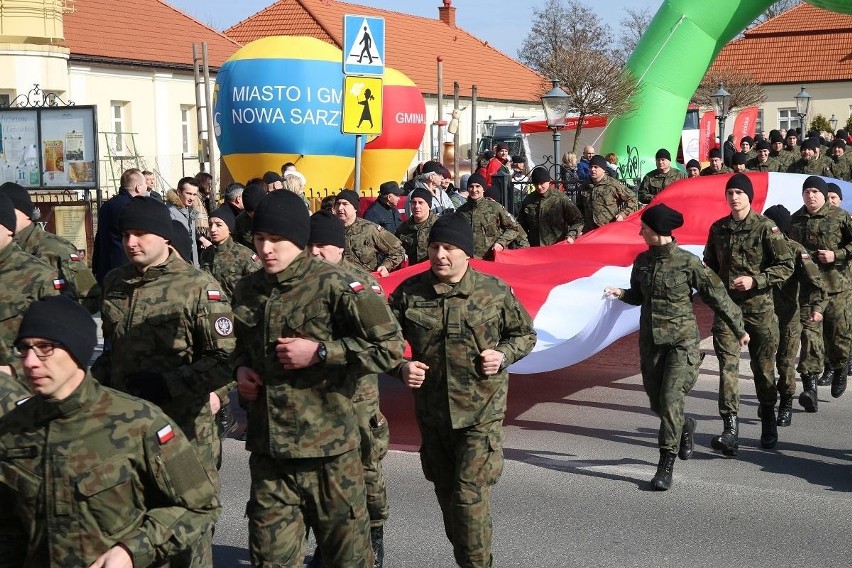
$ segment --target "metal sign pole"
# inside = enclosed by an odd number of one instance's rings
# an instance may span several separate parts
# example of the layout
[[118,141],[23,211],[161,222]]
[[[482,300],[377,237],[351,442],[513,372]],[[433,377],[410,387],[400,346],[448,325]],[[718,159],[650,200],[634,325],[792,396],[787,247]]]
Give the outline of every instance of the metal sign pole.
[[361,175],[361,166],[362,150],[361,139],[362,135],[356,133],[355,138],[355,154],[354,187],[354,191],[360,195]]

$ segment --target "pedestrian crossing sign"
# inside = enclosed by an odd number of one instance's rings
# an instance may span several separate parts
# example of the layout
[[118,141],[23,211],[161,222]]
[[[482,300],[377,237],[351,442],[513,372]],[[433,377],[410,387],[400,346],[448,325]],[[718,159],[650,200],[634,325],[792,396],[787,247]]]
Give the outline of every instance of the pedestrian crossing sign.
[[344,19],[343,68],[344,74],[377,76],[381,77],[384,73],[385,49],[385,23],[384,18],[353,15],[346,14]]
[[341,124],[341,130],[343,134],[377,135],[382,133],[382,116],[383,108],[382,104],[383,82],[382,78],[352,76],[346,75],[344,79],[344,84],[342,100],[343,106],[343,116]]

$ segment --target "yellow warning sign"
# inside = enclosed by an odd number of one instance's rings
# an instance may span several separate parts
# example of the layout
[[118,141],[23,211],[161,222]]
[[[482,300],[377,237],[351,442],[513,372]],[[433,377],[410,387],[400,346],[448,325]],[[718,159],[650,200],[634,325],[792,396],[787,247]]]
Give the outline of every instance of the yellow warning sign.
[[346,75],[344,79],[344,84],[342,101],[343,107],[343,116],[341,130],[343,134],[379,135],[382,131],[382,104],[383,82],[381,78],[355,76]]

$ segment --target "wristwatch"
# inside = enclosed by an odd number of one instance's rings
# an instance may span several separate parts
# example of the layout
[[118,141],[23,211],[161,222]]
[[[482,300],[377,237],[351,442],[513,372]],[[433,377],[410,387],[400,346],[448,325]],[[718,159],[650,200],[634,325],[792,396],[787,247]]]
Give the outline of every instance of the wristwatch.
[[316,353],[321,362],[325,362],[328,354],[327,349],[325,344],[321,342],[318,345]]

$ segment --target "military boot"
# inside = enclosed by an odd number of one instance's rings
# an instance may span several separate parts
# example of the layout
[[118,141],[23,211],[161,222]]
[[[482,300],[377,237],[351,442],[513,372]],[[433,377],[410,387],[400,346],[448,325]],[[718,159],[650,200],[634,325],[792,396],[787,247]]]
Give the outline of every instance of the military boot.
[[835,369],[834,372],[831,385],[831,396],[834,398],[838,398],[845,392],[847,385],[847,377],[845,373],[845,368]]
[[370,532],[371,545],[374,553],[374,568],[382,568],[383,566],[384,549],[383,542],[383,526],[378,526],[376,527],[371,527]]
[[656,473],[652,479],[651,484],[654,489],[664,491],[669,489],[672,484],[673,467],[676,459],[676,455],[665,450],[660,449],[660,459]]
[[802,377],[803,392],[799,395],[799,404],[808,412],[818,412],[818,406],[817,383],[818,375],[815,373],[811,374],[803,374]]
[[679,458],[683,460],[688,460],[692,456],[694,449],[694,432],[696,425],[695,419],[691,417],[687,417],[684,423],[678,454]]
[[834,376],[834,370],[832,369],[826,364],[823,374],[819,377],[816,384],[819,386],[827,386],[831,384]]
[[792,411],[792,396],[786,396],[782,395],[780,398],[777,420],[777,426],[785,427],[791,425]]
[[230,405],[223,405],[216,415],[216,422],[220,438],[225,438],[237,428],[238,423],[231,410]]
[[734,414],[722,417],[724,426],[722,434],[711,439],[711,447],[716,450],[722,451],[724,455],[732,457],[737,455],[738,447],[738,417]]
[[765,404],[761,404],[762,412],[761,420],[762,422],[762,431],[760,441],[762,449],[773,449],[777,444],[778,439],[777,420],[775,414],[774,405]]
[[847,375],[852,375],[852,353],[851,351],[847,361]]

